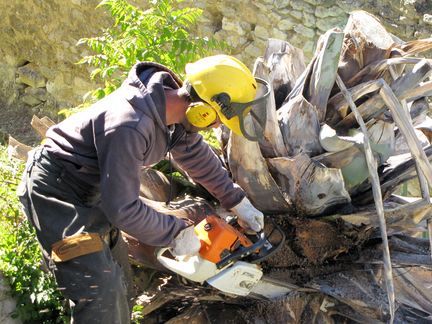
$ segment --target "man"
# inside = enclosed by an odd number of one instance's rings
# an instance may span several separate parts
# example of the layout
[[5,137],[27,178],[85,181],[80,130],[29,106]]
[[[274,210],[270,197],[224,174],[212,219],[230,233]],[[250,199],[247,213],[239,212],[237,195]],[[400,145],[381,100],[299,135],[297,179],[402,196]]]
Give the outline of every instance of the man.
[[243,118],[254,98],[257,85],[249,70],[237,59],[222,54],[203,59],[187,66],[185,84],[169,69],[159,64],[146,62],[135,65],[120,88],[85,111],[76,114],[49,129],[44,145],[28,161],[20,197],[27,215],[34,226],[45,258],[54,274],[60,290],[70,300],[73,323],[129,323],[130,317],[122,269],[113,258],[111,250],[115,244],[114,232],[119,229],[152,246],[170,246],[174,255],[192,255],[198,252],[200,244],[190,221],[159,213],[147,206],[139,196],[139,173],[141,168],[158,162],[170,153],[177,163],[221,202],[222,206],[233,211],[243,227],[256,231],[263,229],[263,214],[252,206],[242,189],[233,183],[215,155],[196,132],[189,131],[193,125],[201,127],[215,127],[221,121],[238,134],[243,128]]

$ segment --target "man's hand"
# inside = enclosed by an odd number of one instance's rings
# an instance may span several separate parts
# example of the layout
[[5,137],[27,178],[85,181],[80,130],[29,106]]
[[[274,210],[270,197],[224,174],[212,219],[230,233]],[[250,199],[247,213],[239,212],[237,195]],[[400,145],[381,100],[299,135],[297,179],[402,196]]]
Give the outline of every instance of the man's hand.
[[251,203],[247,197],[244,197],[239,204],[238,204],[231,209],[236,215],[238,219],[238,223],[239,223],[241,227],[245,228],[247,230],[252,230],[258,232],[264,228],[264,217],[263,213],[256,209]]
[[200,241],[194,231],[194,226],[189,226],[184,229],[179,232],[179,233],[174,239],[171,244],[171,250],[173,255],[178,256],[188,255],[191,256],[199,253],[201,245]]

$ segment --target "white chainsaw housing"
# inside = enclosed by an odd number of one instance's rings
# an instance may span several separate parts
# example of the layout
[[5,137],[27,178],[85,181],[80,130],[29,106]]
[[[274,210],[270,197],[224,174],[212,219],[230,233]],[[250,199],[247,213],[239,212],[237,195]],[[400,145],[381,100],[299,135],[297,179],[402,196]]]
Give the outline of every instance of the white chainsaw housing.
[[206,280],[210,285],[224,292],[237,295],[244,296],[248,295],[250,292],[260,280],[263,274],[261,270],[258,265],[245,262],[241,261],[237,261],[231,266],[222,270],[216,275]]
[[157,256],[158,261],[166,268],[192,281],[203,283],[205,281],[217,289],[223,292],[243,296],[248,295],[262,277],[263,273],[258,265],[245,262],[239,261],[223,269],[218,269],[216,264],[204,259],[198,255],[182,258],[171,259],[162,255],[168,248],[163,248],[158,251]]

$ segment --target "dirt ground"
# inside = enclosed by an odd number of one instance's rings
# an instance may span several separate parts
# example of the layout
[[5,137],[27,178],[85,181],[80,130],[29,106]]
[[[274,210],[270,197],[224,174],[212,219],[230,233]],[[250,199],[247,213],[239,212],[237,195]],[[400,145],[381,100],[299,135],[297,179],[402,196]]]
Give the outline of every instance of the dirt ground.
[[7,144],[7,139],[9,135],[21,142],[28,145],[36,145],[40,140],[35,132],[30,125],[33,113],[29,110],[23,109],[13,109],[1,104],[0,101],[0,143]]

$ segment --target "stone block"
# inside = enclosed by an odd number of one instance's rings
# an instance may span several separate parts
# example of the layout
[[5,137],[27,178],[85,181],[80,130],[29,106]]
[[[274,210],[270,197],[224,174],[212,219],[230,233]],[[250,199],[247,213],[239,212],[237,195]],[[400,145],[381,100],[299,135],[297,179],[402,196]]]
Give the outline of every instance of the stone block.
[[19,83],[23,83],[35,88],[41,87],[45,87],[46,83],[46,80],[44,76],[40,73],[38,68],[35,64],[31,63],[28,64],[23,66],[17,69],[18,77],[16,81]]
[[48,96],[48,94],[46,88],[38,88],[27,87],[24,91],[25,95],[27,95],[31,96],[40,101],[46,101]]
[[314,15],[308,13],[304,13],[303,24],[304,26],[309,27],[315,27],[316,21],[316,19]]
[[298,23],[292,19],[288,17],[285,17],[279,22],[277,26],[280,30],[284,31],[293,29]]
[[272,23],[265,14],[259,13],[257,16],[257,21],[260,23],[256,23],[263,27],[269,28],[268,27],[272,26]]
[[306,2],[302,1],[295,1],[291,2],[291,7],[296,10],[309,13],[314,13],[315,10],[314,7]]
[[347,14],[345,11],[338,7],[337,6],[327,7],[318,6],[315,10],[315,16],[319,18],[334,17],[338,17],[343,15],[346,16]]
[[267,29],[260,26],[256,26],[254,31],[254,35],[259,38],[266,39],[268,39],[270,35]]
[[302,0],[305,2],[310,4],[314,6],[318,5],[322,0]]
[[41,101],[37,98],[32,95],[26,94],[25,94],[20,97],[21,101],[30,106],[36,106],[38,105],[43,102]]
[[287,34],[287,33],[276,28],[275,27],[272,31],[272,37],[276,39],[282,40],[286,40],[288,39]]
[[310,39],[315,37],[315,30],[304,26],[300,24],[298,26],[297,24],[294,28],[295,31],[305,37]]
[[303,16],[303,13],[301,11],[295,10],[290,10],[287,14],[290,16],[295,18],[296,19],[301,20]]
[[257,9],[258,11],[263,12],[268,12],[274,7],[271,5],[259,2],[255,1],[257,2],[254,2],[253,4]]
[[346,23],[347,19],[347,17],[343,16],[345,17],[331,17],[323,19],[317,19],[316,26],[320,31],[325,32],[335,27],[338,27],[343,29]]
[[260,56],[262,56],[264,51],[258,47],[251,43],[245,48],[244,52],[248,55],[254,58],[256,58]]
[[302,46],[303,53],[304,53],[306,57],[311,58],[313,56],[315,48],[315,42],[313,41],[306,41],[304,44],[303,48]]
[[274,0],[273,4],[276,9],[282,9],[287,7],[290,3],[290,1],[288,0]]
[[222,20],[222,29],[231,32],[233,32],[239,35],[244,35],[245,33],[245,32],[241,26],[239,21],[237,20],[233,21],[225,17]]
[[226,43],[233,48],[237,48],[242,46],[246,44],[247,40],[247,38],[245,37],[240,37],[237,35],[232,35],[225,38]]
[[274,12],[270,12],[267,19],[271,22],[272,25],[277,24],[282,18],[278,13]]
[[257,22],[257,17],[259,12],[256,8],[256,7],[249,4],[249,5],[244,7],[242,11],[242,18],[243,22],[246,22],[252,24],[256,24]]
[[230,7],[224,6],[221,8],[221,12],[224,17],[233,18],[238,16],[238,14],[235,9]]
[[252,27],[251,28],[251,24],[247,22],[240,22],[240,26],[245,33],[250,32]]

